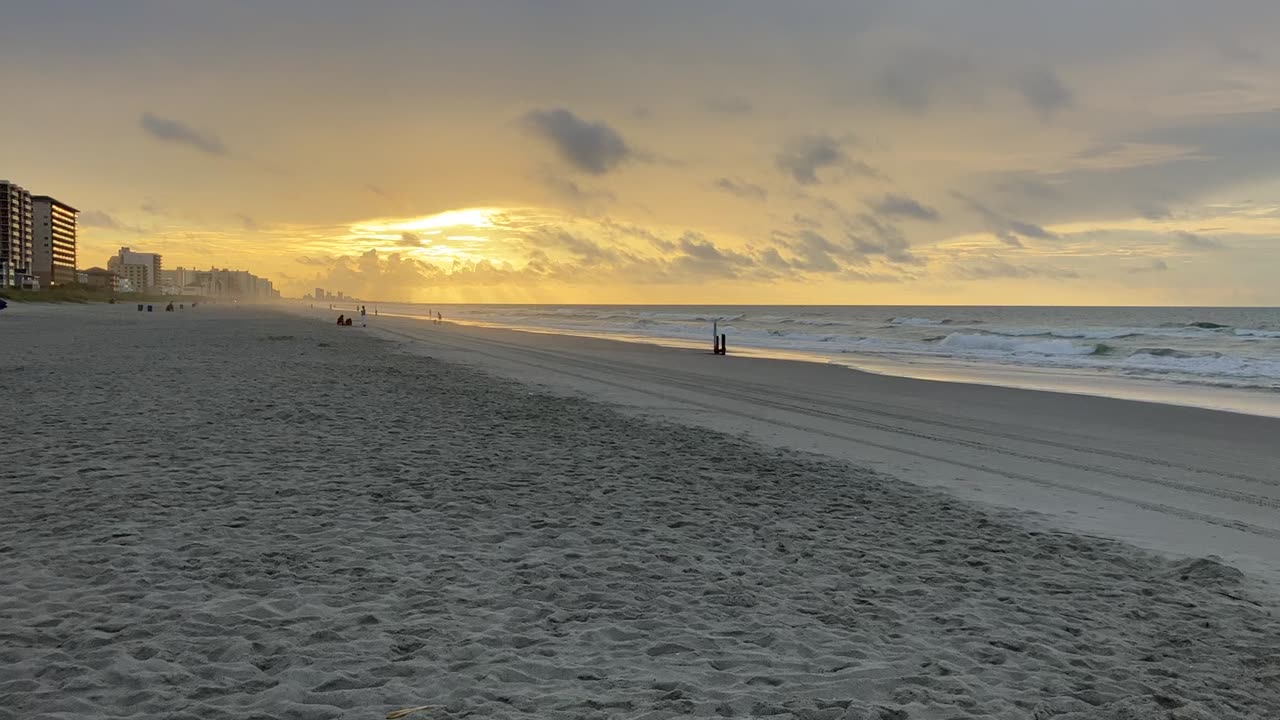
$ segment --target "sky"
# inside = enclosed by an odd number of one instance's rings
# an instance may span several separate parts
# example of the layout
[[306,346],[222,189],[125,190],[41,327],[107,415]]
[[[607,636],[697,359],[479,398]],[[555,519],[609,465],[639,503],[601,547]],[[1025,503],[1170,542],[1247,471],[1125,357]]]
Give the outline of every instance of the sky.
[[0,118],[0,177],[80,208],[80,265],[103,265],[119,246],[163,253],[165,267],[233,267],[268,277],[289,297],[320,287],[369,299],[427,302],[746,304],[1280,305],[1280,4],[1270,0],[990,0],[963,3],[944,0],[456,0],[46,0],[6,7],[0,29],[0,91],[10,104]]

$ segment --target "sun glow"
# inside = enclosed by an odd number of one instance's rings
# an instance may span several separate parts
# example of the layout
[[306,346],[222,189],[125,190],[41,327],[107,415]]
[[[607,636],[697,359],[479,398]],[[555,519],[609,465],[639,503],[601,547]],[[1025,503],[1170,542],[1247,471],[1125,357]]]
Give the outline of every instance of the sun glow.
[[426,234],[452,228],[495,228],[494,218],[502,213],[498,208],[467,208],[407,219],[385,219],[369,221],[352,226],[352,230],[355,234],[363,236],[375,236],[396,235],[406,232],[422,233]]

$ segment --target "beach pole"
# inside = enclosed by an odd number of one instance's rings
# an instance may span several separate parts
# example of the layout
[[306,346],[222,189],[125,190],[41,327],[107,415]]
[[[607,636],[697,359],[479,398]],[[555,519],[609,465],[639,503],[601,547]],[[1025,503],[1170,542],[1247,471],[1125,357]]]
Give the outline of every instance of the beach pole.
[[720,334],[720,346],[719,353],[722,355],[727,355],[727,334]]

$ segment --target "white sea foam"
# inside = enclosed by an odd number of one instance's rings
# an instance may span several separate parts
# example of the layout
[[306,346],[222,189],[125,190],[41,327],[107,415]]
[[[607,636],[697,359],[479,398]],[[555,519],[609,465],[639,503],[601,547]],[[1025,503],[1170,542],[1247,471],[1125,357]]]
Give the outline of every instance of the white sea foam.
[[1280,362],[1239,356],[1218,354],[1192,355],[1181,353],[1167,353],[1137,352],[1125,359],[1122,364],[1127,368],[1137,368],[1148,371],[1204,376],[1224,376],[1236,378],[1262,378],[1280,380]]
[[1280,338],[1280,331],[1258,329],[1240,328],[1235,328],[1234,334],[1241,337],[1262,338]]
[[952,321],[948,319],[937,319],[914,317],[896,317],[890,319],[888,322],[893,325],[910,326],[935,326],[948,324]]
[[1090,355],[1098,352],[1098,346],[1093,344],[1079,344],[1064,340],[1055,339],[1049,340],[1025,340],[997,335],[953,333],[942,340],[940,346],[968,351],[980,351],[1010,353],[1027,353],[1043,355]]

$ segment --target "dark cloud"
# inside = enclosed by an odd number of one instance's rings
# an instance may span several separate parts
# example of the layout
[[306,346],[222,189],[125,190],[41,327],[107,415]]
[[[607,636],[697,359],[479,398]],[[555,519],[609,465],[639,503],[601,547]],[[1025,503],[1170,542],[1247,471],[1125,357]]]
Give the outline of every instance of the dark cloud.
[[[1134,213],[1161,220],[1170,208],[1196,205],[1225,190],[1280,178],[1280,110],[1254,112],[1207,114],[1140,131],[1125,133],[1102,139],[1101,144],[1117,142],[1167,148],[1172,155],[1165,159],[1112,167],[1088,167],[1056,172],[1036,170],[992,176],[988,187],[1003,193],[1011,210],[1021,215],[1033,215],[1047,222],[1075,221],[1085,217],[1132,217]],[[1012,194],[999,190],[1028,177],[1050,184],[1056,190],[1053,196]]]
[[1215,49],[1223,59],[1232,64],[1248,66],[1257,66],[1266,63],[1266,55],[1258,49],[1244,45],[1233,39],[1227,38],[1215,44]]
[[1139,215],[1150,220],[1162,220],[1170,218],[1173,214],[1171,209],[1161,204],[1152,202],[1144,202],[1136,204],[1135,209]]
[[1037,113],[1046,118],[1074,105],[1075,97],[1073,92],[1059,77],[1053,70],[1045,67],[1028,69],[1020,74],[1014,79],[1014,88],[1019,94]]
[[1127,272],[1131,274],[1140,274],[1164,272],[1168,270],[1168,265],[1163,259],[1154,259],[1144,265],[1129,268]]
[[552,145],[561,158],[577,170],[596,175],[606,174],[634,156],[634,152],[617,132],[602,122],[590,122],[563,108],[532,110],[522,118],[525,126]]
[[864,229],[875,237],[869,238],[855,232],[850,232],[849,237],[855,250],[862,256],[882,256],[888,261],[899,264],[918,265],[923,264],[923,260],[911,252],[909,243],[898,227],[882,221],[875,217],[865,213],[857,216]]
[[207,154],[220,156],[227,155],[227,149],[215,134],[199,131],[179,121],[156,116],[150,112],[144,112],[140,119],[140,127],[151,137],[160,141],[186,145]]
[[108,213],[97,210],[90,210],[80,213],[77,223],[81,227],[102,229],[133,233],[142,233],[146,230],[139,226],[129,225],[118,220]]
[[393,200],[393,198],[384,190],[378,185],[371,183],[365,183],[364,189],[377,196],[387,200]]
[[[843,149],[841,140],[825,135],[811,135],[797,138],[787,143],[776,157],[777,167],[789,175],[797,182],[804,185],[810,185],[819,183],[818,171],[825,168],[847,166],[852,162]],[[870,170],[869,166],[858,162],[859,167]]]
[[792,216],[793,222],[800,226],[810,228],[819,228],[823,227],[823,221],[797,213]]
[[615,194],[608,190],[588,188],[573,180],[553,173],[545,173],[539,177],[544,186],[560,199],[569,204],[579,211],[588,213],[598,210],[602,206],[615,202],[617,198]]
[[710,112],[725,115],[744,115],[751,114],[754,110],[754,104],[746,98],[735,96],[726,96],[709,99],[703,102],[703,107]]
[[254,218],[246,214],[241,213],[236,215],[236,217],[240,222],[243,229],[247,232],[255,232],[259,230],[260,226]]
[[761,186],[751,183],[724,177],[715,180],[714,186],[718,189],[743,199],[762,201],[767,198],[767,191]]
[[970,280],[981,280],[1001,278],[1023,279],[1034,278],[1063,279],[1079,279],[1079,274],[1071,270],[1049,267],[1037,267],[1026,265],[1016,265],[997,258],[988,258],[958,263],[952,268],[959,277]]
[[403,231],[400,238],[397,242],[397,245],[405,247],[420,247],[424,245],[422,238],[418,234],[408,231]]
[[788,248],[795,256],[790,265],[798,270],[823,273],[839,272],[841,265],[836,262],[836,257],[844,254],[843,250],[822,235],[811,230],[802,230],[789,241]]
[[903,53],[881,71],[875,83],[875,91],[882,99],[903,110],[914,113],[923,113],[942,97],[972,101],[980,99],[982,93],[975,74],[973,64],[968,58],[940,50],[923,50]]
[[1189,250],[1208,251],[1214,251],[1226,249],[1226,246],[1219,240],[1215,238],[1184,231],[1177,231],[1173,233],[1176,242],[1181,246]]
[[880,215],[892,218],[907,218],[933,222],[940,219],[940,215],[936,209],[924,205],[914,199],[904,195],[890,194],[880,200],[871,204],[871,208]]
[[999,240],[1009,246],[1020,248],[1024,246],[1020,238],[1049,239],[1056,239],[1057,236],[1040,225],[1011,218],[964,194],[953,191],[952,196],[959,200],[982,218],[987,229]]

